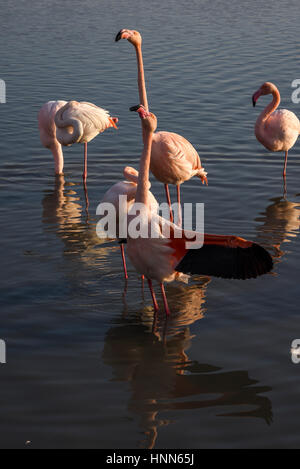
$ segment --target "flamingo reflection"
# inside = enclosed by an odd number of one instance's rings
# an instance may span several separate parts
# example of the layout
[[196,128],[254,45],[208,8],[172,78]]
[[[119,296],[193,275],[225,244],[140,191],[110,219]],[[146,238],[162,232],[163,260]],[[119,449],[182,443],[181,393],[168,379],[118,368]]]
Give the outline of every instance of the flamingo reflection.
[[285,198],[278,197],[270,200],[271,204],[266,209],[255,221],[259,222],[260,224],[257,229],[258,233],[258,241],[263,243],[267,247],[274,250],[273,251],[275,261],[279,262],[282,257],[286,254],[282,245],[292,242],[293,239],[297,237],[300,230],[300,202],[297,203],[289,201]]
[[[171,420],[161,416],[168,411],[201,410],[199,409],[226,407],[226,411],[217,413],[223,416],[233,416],[242,418],[251,417],[259,418],[270,424],[272,420],[272,404],[268,397],[261,395],[270,391],[270,387],[260,386],[258,381],[250,378],[247,371],[227,371],[215,366],[190,360],[187,353],[193,338],[189,326],[204,316],[206,291],[208,283],[204,282],[203,286],[195,285],[190,298],[190,290],[181,290],[176,292],[176,301],[181,301],[182,314],[174,314],[172,318],[173,323],[166,340],[162,340],[159,327],[153,335],[146,316],[142,315],[139,324],[136,318],[123,318],[107,332],[103,354],[103,361],[112,368],[113,381],[130,383],[130,395],[128,407],[130,413],[137,416],[143,435],[139,445],[143,448],[153,449],[156,444],[160,427],[172,424]],[[198,309],[192,303],[197,301]],[[250,406],[250,410],[245,410],[245,406]]]

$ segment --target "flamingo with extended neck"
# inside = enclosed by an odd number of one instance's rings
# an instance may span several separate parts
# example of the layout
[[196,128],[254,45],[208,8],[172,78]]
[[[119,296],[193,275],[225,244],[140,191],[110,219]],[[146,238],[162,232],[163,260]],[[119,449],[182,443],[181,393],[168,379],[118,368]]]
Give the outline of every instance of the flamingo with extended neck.
[[[195,176],[200,178],[203,184],[207,182],[207,174],[202,166],[200,158],[197,152],[191,143],[183,137],[175,133],[161,131],[154,134],[152,144],[150,169],[154,176],[165,185],[166,196],[170,209],[170,217],[173,222],[173,216],[169,188],[169,184],[174,184],[177,188],[177,198],[179,210],[178,215],[179,224],[181,224],[181,204],[180,185]],[[116,35],[116,42],[122,39],[127,39],[134,47],[136,51],[138,71],[138,85],[140,102],[148,112],[149,110],[146,88],[142,50],[142,39],[141,35],[138,31],[123,29]],[[143,129],[143,139],[145,137]]]
[[[265,249],[256,244],[234,236],[204,235],[204,244],[202,248],[189,250],[186,243],[187,239],[191,240],[191,233],[196,239],[197,233],[183,231],[180,227],[164,219],[152,210],[149,195],[149,175],[151,155],[154,133],[157,127],[157,120],[154,114],[148,112],[144,106],[139,105],[130,109],[139,113],[142,122],[144,138],[144,147],[141,157],[138,182],[135,199],[142,216],[139,219],[140,233],[148,233],[148,236],[131,236],[128,229],[127,249],[129,257],[136,270],[147,278],[154,300],[155,296],[151,281],[156,280],[160,285],[163,297],[166,314],[170,314],[164,283],[176,280],[186,280],[186,274],[206,275],[227,278],[246,279],[255,278],[268,272],[272,269],[273,263],[270,255]],[[129,211],[128,220],[128,226],[136,215]],[[140,210],[141,204],[145,208]],[[153,307],[158,307],[156,302]]]
[[285,152],[285,161],[283,173],[284,180],[286,179],[288,155],[289,150],[295,145],[300,133],[300,122],[295,114],[288,110],[278,110],[281,99],[279,89],[272,83],[266,81],[252,97],[253,105],[255,107],[258,100],[261,96],[272,94],[273,98],[272,102],[266,107],[257,120],[255,128],[255,134],[258,141],[270,151],[275,152]]
[[[120,222],[126,216],[127,216],[135,200],[138,182],[139,173],[133,167],[126,167],[123,173],[126,181],[119,182],[113,185],[104,195],[100,205],[105,204],[109,204],[114,207],[116,216],[116,230],[117,238],[120,244],[121,253],[124,272],[125,280],[128,280],[128,274],[125,255],[124,245],[128,240],[121,238],[119,234]],[[152,193],[150,191],[151,186],[150,182],[148,187],[149,191],[149,201],[151,209],[152,210],[157,212],[158,208],[158,203]],[[126,200],[126,204],[120,204],[120,198],[125,196]]]

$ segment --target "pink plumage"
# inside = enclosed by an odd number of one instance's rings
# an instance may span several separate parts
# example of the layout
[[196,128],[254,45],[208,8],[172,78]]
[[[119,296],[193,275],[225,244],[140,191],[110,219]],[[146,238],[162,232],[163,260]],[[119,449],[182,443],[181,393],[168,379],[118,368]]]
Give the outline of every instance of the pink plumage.
[[285,151],[285,162],[283,175],[286,179],[286,174],[288,155],[289,150],[293,147],[298,139],[300,132],[300,122],[296,115],[290,111],[286,110],[278,110],[281,99],[278,88],[272,83],[266,81],[252,97],[254,107],[261,96],[272,94],[273,98],[272,102],[265,108],[258,118],[255,127],[255,134],[258,141],[270,151],[275,152]]

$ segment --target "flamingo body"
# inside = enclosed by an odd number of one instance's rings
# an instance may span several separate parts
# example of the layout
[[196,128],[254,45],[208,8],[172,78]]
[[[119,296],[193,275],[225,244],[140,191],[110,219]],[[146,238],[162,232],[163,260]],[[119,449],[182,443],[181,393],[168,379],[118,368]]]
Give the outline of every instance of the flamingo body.
[[[207,174],[202,167],[199,155],[191,144],[185,139],[179,135],[167,132],[159,132],[153,135],[153,149],[151,155],[151,165],[150,169],[156,178],[165,185],[167,199],[170,209],[170,218],[173,222],[173,215],[171,206],[171,202],[168,184],[173,184],[177,186],[177,197],[179,209],[178,220],[181,225],[181,212],[180,208],[181,204],[180,188],[181,184],[195,176],[199,176],[203,183],[207,183]],[[145,79],[142,49],[142,39],[141,34],[137,31],[126,29],[122,29],[116,36],[116,42],[126,38],[134,47],[136,51],[138,72],[138,85],[140,102],[148,112],[149,110]],[[143,139],[146,137],[143,129]]]
[[300,122],[296,115],[291,111],[283,109],[283,110],[275,110],[263,124],[263,126],[259,119],[254,130],[258,141],[270,151],[274,152],[289,151],[294,146],[298,139],[300,130]]
[[[117,238],[121,244],[121,249],[125,278],[128,278],[126,262],[123,241],[119,235],[120,218],[127,216],[135,201],[139,174],[134,168],[126,167],[124,170],[124,176],[126,180],[114,184],[105,194],[100,204],[107,203],[114,205],[116,216],[116,226]],[[154,213],[158,211],[158,202],[150,191],[151,186],[150,182],[148,183],[150,211]],[[122,204],[120,206],[120,196],[126,196],[126,206]]]
[[252,97],[253,104],[255,107],[259,97],[272,94],[273,98],[272,102],[263,110],[256,122],[255,129],[255,134],[258,141],[270,151],[275,152],[285,151],[285,162],[283,174],[285,181],[286,179],[286,175],[288,155],[289,150],[295,145],[300,133],[300,122],[296,115],[290,111],[278,109],[281,99],[279,89],[272,83],[266,81]]
[[181,184],[195,176],[199,177],[203,181],[206,179],[207,174],[202,167],[199,155],[191,143],[183,137],[175,133],[161,131],[154,134],[152,146],[150,169],[156,179],[165,184],[181,185]]
[[114,126],[112,119],[107,111],[91,103],[83,102],[70,101],[57,112],[55,116],[55,123],[57,127],[57,140],[64,146],[69,146],[75,143],[88,143],[101,133],[102,133],[107,129]]

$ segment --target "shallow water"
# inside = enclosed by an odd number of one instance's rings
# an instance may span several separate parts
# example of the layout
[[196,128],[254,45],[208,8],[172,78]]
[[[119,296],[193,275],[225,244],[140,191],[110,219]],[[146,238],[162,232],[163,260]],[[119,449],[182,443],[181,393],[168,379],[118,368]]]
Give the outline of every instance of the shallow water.
[[[290,350],[292,340],[300,337],[299,246],[300,169],[299,142],[291,152],[288,169],[288,194],[284,200],[282,181],[283,155],[266,153],[253,136],[254,121],[268,98],[264,98],[253,111],[250,96],[266,80],[274,81],[282,92],[282,105],[300,115],[300,107],[291,102],[291,82],[299,76],[299,2],[286,0],[231,2],[190,1],[183,4],[175,1],[88,1],[10,0],[1,7],[2,25],[0,31],[0,77],[7,83],[7,104],[0,105],[1,285],[0,337],[7,342],[7,365],[0,365],[0,447],[24,447],[28,440],[32,448],[144,448],[299,447],[299,367],[291,363]],[[128,164],[137,167],[141,147],[140,122],[127,109],[138,102],[135,54],[128,42],[114,43],[114,35],[124,26],[141,30],[144,40],[143,48],[150,105],[159,118],[159,128],[181,133],[195,145],[209,174],[209,187],[203,187],[194,179],[182,186],[184,202],[205,202],[206,231],[240,235],[258,241],[271,251],[275,260],[274,273],[249,282],[196,278],[190,286],[173,284],[167,288],[173,315],[166,325],[163,314],[153,326],[153,311],[147,290],[143,296],[140,281],[131,267],[127,295],[123,296],[124,286],[118,244],[100,243],[95,233],[96,208],[106,190],[122,177],[122,168]],[[120,119],[119,131],[109,130],[89,144],[89,169],[88,188],[91,205],[88,217],[81,180],[83,147],[78,145],[65,150],[65,179],[54,180],[52,155],[39,143],[36,116],[41,105],[50,99],[87,100],[107,108]],[[165,200],[163,187],[153,180],[153,191],[159,200]]]

